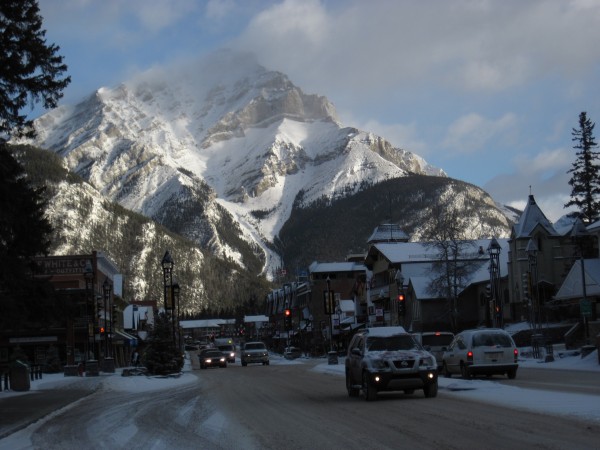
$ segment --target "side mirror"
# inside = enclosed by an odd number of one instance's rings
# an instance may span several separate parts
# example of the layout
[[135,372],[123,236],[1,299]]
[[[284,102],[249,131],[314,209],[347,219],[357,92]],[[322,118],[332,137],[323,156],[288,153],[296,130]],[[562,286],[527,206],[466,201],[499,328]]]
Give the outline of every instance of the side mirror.
[[356,347],[351,349],[351,354],[357,356],[361,356],[361,352],[359,348]]

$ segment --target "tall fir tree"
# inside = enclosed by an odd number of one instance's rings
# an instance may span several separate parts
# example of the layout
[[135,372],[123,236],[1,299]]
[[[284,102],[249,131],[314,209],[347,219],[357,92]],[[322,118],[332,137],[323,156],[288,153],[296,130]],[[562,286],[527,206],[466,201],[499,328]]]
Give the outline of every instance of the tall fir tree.
[[24,112],[25,107],[41,103],[46,108],[55,108],[64,88],[70,83],[70,77],[62,77],[67,68],[63,61],[63,57],[57,54],[59,47],[46,42],[37,0],[1,0],[0,5],[0,234],[0,325],[20,326],[28,324],[39,327],[39,306],[47,295],[38,290],[28,277],[27,270],[33,256],[48,253],[51,227],[45,216],[46,205],[43,196],[43,189],[30,184],[21,165],[11,152],[6,142],[13,136],[36,136],[31,121]]
[[567,172],[572,174],[569,184],[572,188],[571,195],[571,200],[564,205],[566,207],[575,206],[579,209],[579,213],[582,214],[590,220],[596,220],[600,215],[600,166],[597,161],[600,153],[593,150],[598,147],[593,134],[595,124],[587,116],[587,112],[581,112],[579,116],[579,128],[573,128],[572,133],[572,140],[577,144],[573,146],[577,150],[576,155],[576,159],[571,169]]

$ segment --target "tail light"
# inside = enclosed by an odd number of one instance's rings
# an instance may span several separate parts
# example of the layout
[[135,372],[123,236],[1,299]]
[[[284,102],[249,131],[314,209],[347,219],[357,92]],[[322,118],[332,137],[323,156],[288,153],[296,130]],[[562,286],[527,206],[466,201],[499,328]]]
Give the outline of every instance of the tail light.
[[473,362],[473,353],[472,351],[468,351],[467,354],[467,361],[469,362]]
[[518,360],[518,354],[519,352],[517,348],[515,348],[514,351],[514,362],[516,363]]

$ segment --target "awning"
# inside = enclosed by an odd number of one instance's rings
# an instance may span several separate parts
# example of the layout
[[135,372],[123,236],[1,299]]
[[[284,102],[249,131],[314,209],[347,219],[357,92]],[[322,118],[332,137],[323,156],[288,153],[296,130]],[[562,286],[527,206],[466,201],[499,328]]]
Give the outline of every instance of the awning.
[[137,346],[138,342],[137,338],[123,331],[117,330],[115,330],[115,334],[114,339],[116,340],[120,340],[124,342],[124,345],[133,347]]

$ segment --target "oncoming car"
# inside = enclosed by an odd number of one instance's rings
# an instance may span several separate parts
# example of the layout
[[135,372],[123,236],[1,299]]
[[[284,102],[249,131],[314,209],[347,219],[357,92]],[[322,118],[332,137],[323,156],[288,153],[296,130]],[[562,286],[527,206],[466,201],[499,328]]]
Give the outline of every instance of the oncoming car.
[[222,352],[217,349],[206,349],[199,354],[199,363],[201,369],[206,369],[209,367],[220,367],[227,368],[227,363],[226,356]]
[[223,344],[221,345],[217,345],[217,348],[226,356],[227,362],[231,363],[235,363],[235,346],[232,344]]
[[403,327],[377,327],[360,331],[353,337],[349,345],[345,365],[346,386],[349,396],[357,397],[362,390],[367,401],[376,400],[378,392],[385,391],[402,391],[406,394],[411,394],[417,389],[422,389],[426,397],[436,397],[438,390],[438,372],[435,357],[430,353],[424,350]]
[[263,342],[247,342],[241,351],[241,362],[242,366],[246,366],[250,363],[260,363],[264,365],[269,365],[269,356],[267,348]]
[[490,376],[496,374],[506,374],[509,379],[515,379],[518,367],[518,349],[509,333],[501,329],[487,328],[466,330],[456,335],[453,341],[443,355],[443,372],[446,377],[450,377],[454,374],[459,374],[468,379],[475,375],[481,374]]

